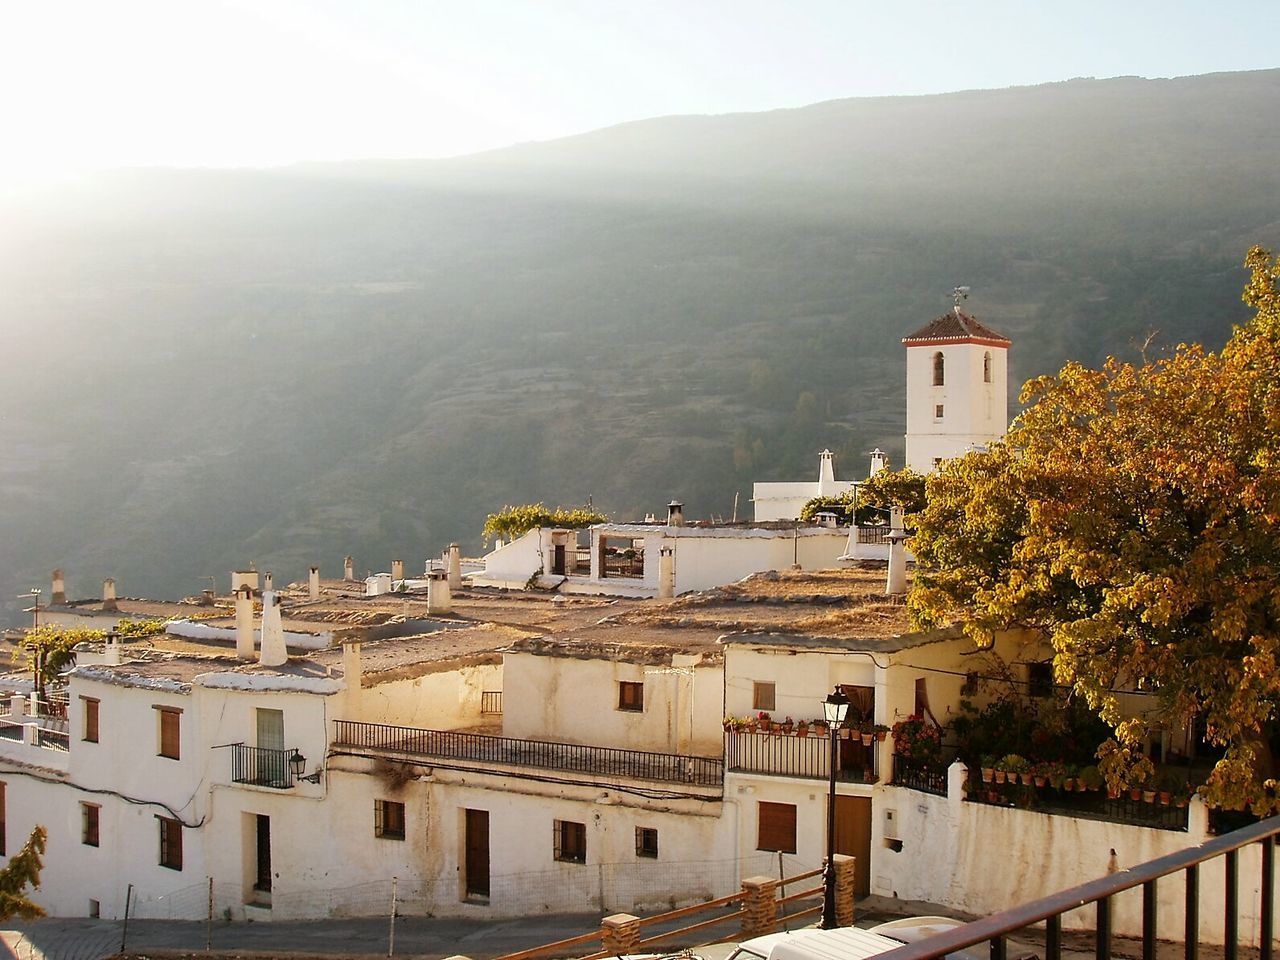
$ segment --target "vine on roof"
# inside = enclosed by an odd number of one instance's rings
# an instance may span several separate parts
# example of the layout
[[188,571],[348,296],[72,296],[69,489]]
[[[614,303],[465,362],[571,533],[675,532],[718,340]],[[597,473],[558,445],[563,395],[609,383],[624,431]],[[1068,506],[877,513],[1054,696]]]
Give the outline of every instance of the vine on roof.
[[482,533],[486,544],[496,537],[509,542],[534,529],[548,527],[568,529],[582,529],[594,524],[607,522],[608,516],[595,511],[581,508],[549,510],[542,502],[538,503],[504,507],[498,511],[487,516]]

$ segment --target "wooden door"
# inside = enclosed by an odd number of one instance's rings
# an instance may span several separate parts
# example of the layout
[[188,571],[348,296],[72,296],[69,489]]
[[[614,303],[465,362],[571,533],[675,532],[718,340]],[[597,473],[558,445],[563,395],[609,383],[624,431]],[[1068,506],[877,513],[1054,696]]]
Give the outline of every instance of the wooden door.
[[553,561],[552,574],[562,576],[566,574],[566,546],[563,544],[556,544],[553,548]]
[[855,894],[860,897],[870,894],[871,798],[862,797],[836,796],[836,818],[835,851],[839,854],[854,856],[856,860]]
[[489,897],[490,893],[489,828],[489,811],[468,809],[465,812],[465,892],[467,896]]

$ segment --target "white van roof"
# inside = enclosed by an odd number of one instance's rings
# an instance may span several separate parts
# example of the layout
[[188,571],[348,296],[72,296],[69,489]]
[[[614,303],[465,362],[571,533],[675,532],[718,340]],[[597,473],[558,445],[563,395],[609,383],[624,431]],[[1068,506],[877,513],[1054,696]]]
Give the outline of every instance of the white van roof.
[[815,931],[802,937],[791,938],[774,945],[768,955],[768,960],[864,960],[903,946],[904,942],[854,927]]

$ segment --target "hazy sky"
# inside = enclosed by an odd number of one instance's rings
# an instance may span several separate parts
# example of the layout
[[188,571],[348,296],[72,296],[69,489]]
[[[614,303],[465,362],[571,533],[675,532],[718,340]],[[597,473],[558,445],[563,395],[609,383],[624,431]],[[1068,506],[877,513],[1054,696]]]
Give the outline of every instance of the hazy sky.
[[1279,66],[1280,4],[1273,2],[1118,2],[858,2],[854,0],[631,0],[349,0],[0,0],[0,186],[66,172],[121,165],[274,165],[301,159],[444,156],[563,135],[656,115],[760,110],[851,96],[915,94],[1129,74],[1160,77]]

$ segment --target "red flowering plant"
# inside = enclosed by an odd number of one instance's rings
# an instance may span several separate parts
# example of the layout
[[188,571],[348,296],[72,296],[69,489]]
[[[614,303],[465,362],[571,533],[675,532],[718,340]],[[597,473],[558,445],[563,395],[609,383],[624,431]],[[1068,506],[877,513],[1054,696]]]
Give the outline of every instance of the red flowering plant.
[[919,715],[914,714],[895,723],[892,728],[895,754],[927,766],[939,764],[942,759],[942,731],[937,725]]

